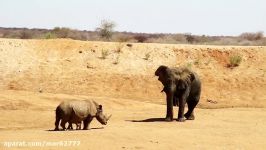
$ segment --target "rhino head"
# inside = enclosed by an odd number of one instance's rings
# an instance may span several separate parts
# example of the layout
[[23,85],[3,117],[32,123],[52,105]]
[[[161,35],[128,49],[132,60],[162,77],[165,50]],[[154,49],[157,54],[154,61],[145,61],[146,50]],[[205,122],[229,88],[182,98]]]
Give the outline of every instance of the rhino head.
[[108,118],[106,114],[105,116],[103,113],[102,105],[99,105],[97,109],[96,119],[101,123],[101,124],[106,125],[108,120],[110,119],[112,115],[109,115]]

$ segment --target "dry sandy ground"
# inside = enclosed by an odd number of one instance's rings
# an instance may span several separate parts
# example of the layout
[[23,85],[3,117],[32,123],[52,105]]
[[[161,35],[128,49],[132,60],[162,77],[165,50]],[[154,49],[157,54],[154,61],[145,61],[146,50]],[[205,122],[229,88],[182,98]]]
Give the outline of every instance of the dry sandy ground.
[[[266,60],[266,47],[210,46],[133,43],[131,47],[125,43],[99,42],[88,42],[65,39],[47,40],[28,40],[0,39],[0,145],[0,149],[11,149],[4,146],[5,142],[38,142],[54,144],[62,142],[80,141],[79,146],[73,146],[74,143],[63,143],[67,146],[25,147],[13,147],[13,149],[117,149],[243,149],[266,149]],[[165,114],[165,95],[161,92],[162,86],[154,75],[154,70],[161,64],[172,66],[189,66],[200,75],[203,85],[201,100],[196,110],[196,120],[182,123],[176,122],[167,122],[161,121]],[[53,132],[54,126],[55,108],[64,99],[94,99],[103,105],[105,113],[114,114],[107,126],[103,126],[94,120],[91,125],[92,130],[84,131],[69,131]],[[230,57],[238,54],[242,59],[240,66],[232,69],[226,67]],[[102,57],[102,51],[108,51],[108,55],[104,60]]]
[[[162,86],[154,76],[154,72],[160,65],[177,66],[189,66],[199,74],[203,82],[202,99],[199,105],[202,108],[241,107],[266,107],[266,97],[265,93],[266,85],[266,47],[256,46],[243,47],[235,46],[210,46],[188,45],[163,44],[133,43],[131,47],[127,46],[126,43],[100,42],[80,41],[66,39],[44,40],[28,40],[0,39],[0,89],[7,90],[21,90],[37,92],[40,91],[47,93],[59,93],[83,95],[103,96],[107,97],[131,99],[141,101],[163,104],[164,94],[160,93]],[[242,61],[239,67],[232,69],[226,67],[229,62],[229,58],[236,55],[242,57]],[[102,51],[108,51],[107,59],[102,59]]]
[[[31,147],[27,146],[23,147],[11,147],[14,149],[85,149],[143,149],[230,149],[265,149],[266,145],[265,141],[266,137],[266,108],[249,108],[205,109],[196,109],[196,120],[181,123],[177,122],[164,122],[160,117],[164,117],[165,105],[154,104],[123,99],[115,99],[100,97],[92,97],[76,95],[52,94],[37,93],[17,91],[1,91],[0,94],[0,121],[0,130],[1,134],[0,138],[1,144],[0,149],[11,149],[4,146],[4,142],[19,141],[24,142],[49,142],[72,141],[81,141],[79,146],[58,146]],[[91,125],[92,130],[82,131],[84,130],[72,131],[48,131],[53,129],[54,117],[54,109],[62,99],[94,99],[104,105],[104,112],[114,114],[107,126],[103,126],[94,119]]]

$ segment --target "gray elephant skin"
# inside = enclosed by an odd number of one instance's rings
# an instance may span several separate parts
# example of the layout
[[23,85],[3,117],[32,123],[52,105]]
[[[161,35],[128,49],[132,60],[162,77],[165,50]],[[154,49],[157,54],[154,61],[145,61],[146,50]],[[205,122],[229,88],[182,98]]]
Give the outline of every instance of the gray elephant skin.
[[59,130],[59,122],[64,131],[66,129],[65,125],[68,121],[69,125],[68,129],[73,129],[72,124],[72,123],[79,124],[83,121],[83,130],[87,130],[89,127],[89,125],[93,119],[94,118],[96,118],[101,124],[106,125],[108,120],[110,119],[111,115],[108,118],[107,116],[103,114],[103,107],[94,101],[92,100],[71,100],[67,101],[62,101],[56,109],[55,131]]
[[[186,120],[194,120],[195,118],[194,113],[194,109],[198,103],[200,99],[201,89],[201,82],[197,74],[188,68],[186,67],[175,67],[171,68],[162,65],[155,71],[155,75],[159,77],[158,80],[162,83],[164,87],[162,91],[166,93],[167,108],[166,117],[166,121],[173,121],[173,106],[177,106],[179,107],[177,121],[182,122]],[[184,110],[185,106],[186,102],[188,106],[188,110],[184,115]]]

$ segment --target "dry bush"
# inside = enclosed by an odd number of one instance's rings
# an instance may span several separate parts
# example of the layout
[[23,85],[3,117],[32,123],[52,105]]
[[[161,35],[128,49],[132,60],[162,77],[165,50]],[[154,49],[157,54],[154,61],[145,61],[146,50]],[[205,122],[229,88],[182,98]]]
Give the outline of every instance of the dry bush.
[[62,27],[56,27],[52,30],[44,29],[38,29],[16,28],[0,28],[0,37],[5,38],[31,39],[41,39],[46,38],[44,39],[63,38],[69,38],[77,40],[88,40],[92,41],[101,40],[105,41],[106,40],[110,41],[123,42],[128,42],[133,43],[137,42],[144,43],[142,42],[161,43],[186,44],[195,44],[218,45],[231,45],[254,46],[266,46],[266,39],[263,35],[263,32],[257,32],[251,33],[249,32],[243,33],[239,36],[219,36],[193,35],[189,33],[185,34],[151,34],[143,33],[121,32],[113,32],[114,25],[110,22],[102,22],[101,26],[98,30],[94,31],[79,30],[75,30],[68,28]]
[[150,60],[149,59],[151,55],[149,54],[152,52],[147,52],[149,53],[146,53],[144,58],[142,59],[146,60]]
[[124,43],[120,42],[119,41],[116,45],[116,50],[115,51],[116,53],[120,53],[122,50],[124,46]]
[[145,35],[144,35],[138,34],[140,35],[136,35],[135,34],[134,39],[138,41],[136,42],[142,43],[146,41],[147,41],[148,37]]
[[184,34],[175,34],[174,36],[173,34],[173,39],[178,43],[186,43],[187,42],[186,37]]
[[247,33],[242,33],[240,36],[240,38],[247,39],[245,40],[253,41],[260,40],[264,37],[263,32],[255,32],[257,33],[245,32]]
[[33,33],[29,30],[25,30],[27,29],[23,30],[20,32],[20,39],[31,39],[33,37]]
[[108,50],[106,50],[102,49],[101,53],[101,57],[102,59],[106,59],[109,54],[110,54]]
[[185,35],[187,42],[191,44],[196,42],[196,37],[193,35],[189,33],[187,34],[185,34]]
[[113,40],[119,42],[127,42],[132,41],[133,37],[130,35],[125,34],[115,33],[114,36]]
[[101,26],[96,29],[96,30],[99,34],[101,38],[106,40],[110,40],[112,36],[114,31],[114,27],[116,26],[114,22],[106,20],[102,20],[100,25]]
[[59,28],[61,27],[56,27],[52,30],[52,34],[53,33],[59,38],[68,38],[70,34],[71,30],[70,28],[64,28],[66,27]]
[[113,63],[113,64],[117,65],[120,61],[120,56],[118,55],[115,59]]
[[172,37],[174,36],[165,35],[167,36],[163,36],[154,38],[150,38],[146,40],[146,42],[151,43],[169,43],[167,44],[172,43],[177,43],[177,41]]

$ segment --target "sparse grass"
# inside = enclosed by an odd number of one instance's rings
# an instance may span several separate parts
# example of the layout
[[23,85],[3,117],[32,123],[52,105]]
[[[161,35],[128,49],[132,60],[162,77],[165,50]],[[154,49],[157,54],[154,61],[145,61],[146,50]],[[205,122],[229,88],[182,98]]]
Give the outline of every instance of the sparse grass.
[[108,50],[106,50],[102,49],[101,53],[101,57],[102,59],[106,59],[109,54],[110,54]]
[[234,56],[230,56],[229,61],[228,67],[230,67],[230,68],[239,66],[242,60],[242,56],[238,55],[232,55]]
[[200,63],[200,59],[199,58],[194,61],[194,65],[200,66],[198,65],[202,64]]
[[120,53],[122,50],[124,46],[124,43],[120,42],[116,44],[116,48],[115,52]]
[[204,64],[207,66],[210,64],[211,60],[210,57]]
[[147,52],[149,53],[146,53],[144,58],[142,59],[146,60],[150,60],[149,59],[151,55],[149,54],[152,52]]
[[112,63],[116,65],[119,64],[120,60],[120,56],[119,55],[114,59],[116,60]]
[[191,69],[193,64],[191,63],[193,62],[188,62],[186,65],[187,68]]

